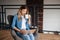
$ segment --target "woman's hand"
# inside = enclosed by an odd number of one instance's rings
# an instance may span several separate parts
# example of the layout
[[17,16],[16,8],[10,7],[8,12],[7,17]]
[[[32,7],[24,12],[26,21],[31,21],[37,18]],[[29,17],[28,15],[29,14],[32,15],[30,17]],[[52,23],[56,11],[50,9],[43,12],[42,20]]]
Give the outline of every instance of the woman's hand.
[[24,34],[28,33],[28,31],[26,30],[19,30],[19,29],[15,27],[14,30],[16,30],[16,31],[21,33]]
[[20,33],[25,34],[29,33],[28,32],[27,30],[20,30]]

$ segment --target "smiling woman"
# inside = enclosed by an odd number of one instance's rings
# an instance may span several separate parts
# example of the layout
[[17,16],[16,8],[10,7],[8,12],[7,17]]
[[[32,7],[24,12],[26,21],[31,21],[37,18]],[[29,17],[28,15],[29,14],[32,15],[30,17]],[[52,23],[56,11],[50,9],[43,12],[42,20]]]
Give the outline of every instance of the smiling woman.
[[[30,32],[30,28],[29,27],[31,27],[31,17],[29,15],[27,16],[28,18],[25,17],[26,14],[28,14],[28,11],[27,11],[28,9],[27,6],[21,6],[18,12],[16,15],[14,15],[13,21],[12,21],[12,34],[15,38],[14,39],[18,40],[18,38],[15,37],[15,35],[17,35],[19,38],[22,38],[23,40],[36,40],[34,39],[33,33]],[[16,34],[14,35],[14,34]]]

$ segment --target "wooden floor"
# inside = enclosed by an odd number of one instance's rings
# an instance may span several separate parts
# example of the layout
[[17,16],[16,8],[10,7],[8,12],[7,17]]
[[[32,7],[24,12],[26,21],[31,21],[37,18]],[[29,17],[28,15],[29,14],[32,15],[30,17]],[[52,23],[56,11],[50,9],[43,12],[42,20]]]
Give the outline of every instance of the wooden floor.
[[[58,35],[48,34],[38,33],[38,39],[36,40],[60,40],[60,35]],[[9,30],[0,30],[0,40],[13,40],[12,36],[11,35]]]

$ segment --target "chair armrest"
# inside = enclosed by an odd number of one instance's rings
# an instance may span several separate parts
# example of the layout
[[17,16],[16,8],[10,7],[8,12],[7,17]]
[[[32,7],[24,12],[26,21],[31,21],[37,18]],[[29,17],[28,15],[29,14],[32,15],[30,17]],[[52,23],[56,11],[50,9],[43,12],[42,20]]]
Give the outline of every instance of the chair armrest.
[[31,33],[35,33],[37,29],[37,27],[30,27],[30,31]]
[[35,29],[31,29],[30,32],[33,33],[37,30]]

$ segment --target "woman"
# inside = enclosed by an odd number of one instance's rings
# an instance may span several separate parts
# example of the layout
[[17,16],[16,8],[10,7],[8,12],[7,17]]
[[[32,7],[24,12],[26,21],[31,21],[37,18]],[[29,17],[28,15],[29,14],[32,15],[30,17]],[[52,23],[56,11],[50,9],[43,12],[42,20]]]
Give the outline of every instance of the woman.
[[[24,40],[35,40],[33,34],[29,31],[30,29],[29,28],[31,25],[31,19],[30,21],[31,17],[32,16],[28,15],[28,11],[29,12],[27,7],[25,6],[21,6],[16,16],[15,14],[13,19],[12,26],[12,30],[13,28],[12,33],[13,31],[14,30],[17,36],[18,36]],[[27,15],[26,16],[26,14],[27,14]],[[16,40],[17,40],[17,39],[16,38]]]

